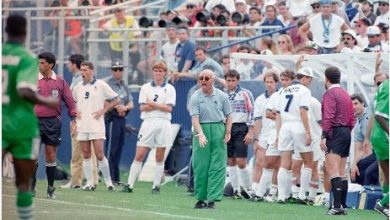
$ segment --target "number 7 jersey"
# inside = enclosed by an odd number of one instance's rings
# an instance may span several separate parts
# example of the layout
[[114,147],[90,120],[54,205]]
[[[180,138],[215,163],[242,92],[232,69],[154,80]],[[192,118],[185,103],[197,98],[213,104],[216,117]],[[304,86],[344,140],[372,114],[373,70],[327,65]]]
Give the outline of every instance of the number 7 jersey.
[[291,85],[285,89],[280,92],[279,100],[279,104],[276,108],[280,113],[282,122],[293,121],[301,121],[300,109],[302,108],[308,110],[310,105],[311,99],[311,91],[306,87],[299,83]]

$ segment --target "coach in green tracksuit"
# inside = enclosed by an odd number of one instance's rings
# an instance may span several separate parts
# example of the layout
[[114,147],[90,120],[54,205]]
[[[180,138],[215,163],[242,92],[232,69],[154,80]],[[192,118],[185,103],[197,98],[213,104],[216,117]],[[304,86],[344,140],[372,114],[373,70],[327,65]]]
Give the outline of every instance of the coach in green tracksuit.
[[198,201],[195,206],[196,209],[209,208],[215,208],[215,202],[222,199],[225,180],[227,158],[227,152],[226,143],[230,140],[230,136],[232,123],[230,115],[232,111],[229,102],[227,94],[218,89],[214,88],[215,74],[210,70],[205,69],[199,74],[198,83],[200,87],[192,96],[190,100],[189,107],[190,114],[192,118],[192,124],[195,130],[193,138],[193,158],[192,162],[194,171],[195,195]]

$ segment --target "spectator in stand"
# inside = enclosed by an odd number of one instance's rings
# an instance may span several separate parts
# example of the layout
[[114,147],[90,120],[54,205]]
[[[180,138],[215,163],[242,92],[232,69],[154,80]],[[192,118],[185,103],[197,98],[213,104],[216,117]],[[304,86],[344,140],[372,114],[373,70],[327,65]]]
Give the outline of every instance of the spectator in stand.
[[[244,58],[243,57],[237,65],[236,68],[240,74],[240,78],[242,81],[245,80],[250,80],[250,72],[253,67],[254,64],[253,63],[250,59]],[[247,45],[241,45],[237,50],[238,53],[249,53],[250,49]]]
[[223,69],[224,74],[226,74],[229,69],[230,71],[230,55],[228,54],[226,54],[221,57],[221,61]]
[[[278,19],[276,18],[277,14],[277,10],[275,6],[276,5],[267,5],[266,8],[266,18],[262,24],[261,26],[281,26],[281,28],[283,28],[285,27],[282,22]],[[264,34],[273,31],[277,30],[275,29],[263,29],[262,32]],[[281,34],[285,34],[285,31],[282,31]]]
[[310,17],[321,12],[321,9],[320,0],[312,0],[312,2],[310,6],[312,7],[312,12],[309,17]]
[[277,16],[277,20],[278,19],[282,22],[285,27],[288,27],[290,24],[292,19],[291,15],[289,11],[289,9],[286,5],[286,2],[284,1],[282,1],[277,4],[279,15]]
[[326,54],[335,53],[338,46],[340,42],[341,32],[348,29],[348,25],[338,16],[331,13],[331,0],[321,0],[322,13],[317,14],[309,19],[309,21],[299,28],[299,32],[301,36],[305,41],[309,40],[308,32],[311,31],[313,36],[313,40],[319,47],[319,54]]
[[251,7],[249,10],[249,24],[248,24],[244,26],[243,27],[242,33],[243,32],[245,36],[250,37],[255,35],[256,34],[256,30],[254,29],[246,29],[246,27],[256,27],[260,26],[262,19],[261,11],[259,8],[255,7]]
[[364,0],[359,7],[359,12],[358,16],[355,17],[354,22],[355,22],[358,20],[364,19],[364,18],[368,19],[369,22],[370,20],[370,24],[367,26],[369,26],[374,23],[376,19],[376,15],[374,13],[374,9],[373,0]]
[[379,29],[380,27],[381,33],[381,40],[382,44],[390,45],[389,44],[389,35],[388,30],[389,32],[389,25],[387,24],[382,23],[378,24]]
[[229,12],[234,12],[235,10],[234,0],[208,0],[205,6],[205,9],[210,12],[213,10],[214,10],[215,6],[219,5],[223,5]]
[[374,25],[379,25],[377,24],[383,23],[389,25],[389,1],[387,0],[379,0],[375,2],[378,3],[378,8],[379,14],[376,19],[374,23]]
[[164,43],[161,49],[161,54],[160,58],[166,62],[168,68],[168,72],[175,71],[177,71],[177,64],[175,60],[176,58],[176,54],[175,54],[177,46],[179,42],[177,35],[177,31],[176,26],[172,24],[174,23],[169,23],[166,28],[166,34],[168,38],[168,42]]
[[351,181],[363,185],[379,185],[379,177],[378,162],[375,155],[372,151],[372,147],[370,143],[368,148],[363,147],[363,143],[364,141],[369,119],[371,114],[372,114],[370,110],[366,108],[365,100],[362,95],[358,94],[353,94],[351,97],[356,118],[356,122],[354,130],[354,159],[351,168]]
[[262,37],[260,41],[259,48],[261,50],[261,54],[266,55],[276,55],[277,53],[276,45],[272,38],[268,36],[264,36],[266,37]]
[[237,25],[247,24],[249,21],[248,7],[245,0],[235,0],[235,12],[232,13],[232,15],[237,12],[241,15],[241,20],[238,22],[234,21],[238,24]]
[[362,51],[366,52],[389,52],[389,46],[381,42],[381,32],[378,26],[371,26],[367,28],[367,34],[369,43],[367,47]]
[[286,3],[287,8],[289,8],[289,11],[292,17],[301,17],[306,16],[310,14],[310,5],[311,1],[307,0],[304,1],[300,0],[287,0]]
[[281,55],[292,55],[294,52],[294,47],[292,43],[291,39],[289,35],[283,34],[278,37],[278,42],[277,46],[278,54]]
[[339,49],[340,53],[346,53],[357,52],[361,52],[362,50],[363,49],[358,46],[358,40],[357,42],[356,34],[352,29],[348,29],[342,33],[342,40],[339,46]]
[[337,15],[343,19],[345,23],[349,25],[349,20],[347,15],[345,11],[345,10],[342,9],[340,5],[341,4],[340,0],[331,0],[331,10],[333,14]]
[[306,54],[311,55],[319,54],[318,53],[318,46],[315,42],[311,41],[307,41],[304,46],[303,50]]
[[180,72],[187,72],[196,64],[195,53],[195,43],[190,40],[189,37],[189,31],[188,27],[184,26],[181,26],[177,28],[178,37],[180,42],[177,46],[175,52],[177,67],[177,71]]
[[345,11],[347,15],[349,21],[352,21],[354,17],[358,14],[358,10],[353,0],[343,0],[343,1],[345,5]]
[[[110,29],[129,28],[139,28],[138,23],[134,17],[125,14],[125,10],[122,8],[116,8],[115,11],[115,17],[102,26],[105,31],[109,31]],[[118,59],[122,60],[123,56],[123,42],[117,42],[111,41],[110,43],[111,55],[111,59],[114,60]],[[118,40],[123,39],[123,32],[118,30],[110,32],[109,40]],[[140,30],[135,32],[129,32],[128,35],[129,41],[141,35]],[[138,51],[134,52],[129,53],[130,58],[134,57],[139,52]],[[135,46],[130,43],[129,47]]]
[[357,34],[356,38],[358,42],[362,47],[362,48],[366,48],[367,47],[369,42],[368,40],[367,33],[367,29],[371,24],[369,19],[367,18],[363,18],[353,22],[356,23],[355,27]]

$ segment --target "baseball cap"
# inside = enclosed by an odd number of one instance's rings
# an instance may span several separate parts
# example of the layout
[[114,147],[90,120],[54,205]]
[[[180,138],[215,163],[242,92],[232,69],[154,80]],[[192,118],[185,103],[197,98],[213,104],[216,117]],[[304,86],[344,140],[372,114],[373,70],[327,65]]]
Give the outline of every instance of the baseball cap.
[[244,0],[235,0],[235,4],[240,3],[245,4],[246,6],[246,1]]
[[319,4],[320,4],[320,0],[311,0],[310,3],[310,5]]
[[355,32],[351,29],[348,29],[341,33],[342,35],[347,34],[351,35],[355,40],[357,40],[357,36]]
[[123,63],[119,60],[114,60],[112,63],[111,68],[124,68],[124,67]]
[[367,34],[368,36],[379,35],[381,34],[381,32],[379,28],[380,27],[374,26],[369,26],[367,29]]
[[371,25],[371,21],[367,18],[362,18],[356,21],[353,22],[359,24],[365,24],[363,25],[370,26]]
[[331,0],[320,0],[320,4],[323,5],[331,4]]
[[314,74],[312,68],[308,67],[304,67],[300,69],[297,71],[297,74],[299,74],[310,77],[314,78]]

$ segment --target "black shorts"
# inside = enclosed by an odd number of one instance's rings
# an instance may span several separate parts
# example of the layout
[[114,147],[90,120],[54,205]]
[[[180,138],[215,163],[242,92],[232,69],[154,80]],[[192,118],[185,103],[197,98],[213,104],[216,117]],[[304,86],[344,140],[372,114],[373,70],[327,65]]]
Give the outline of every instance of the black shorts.
[[343,158],[347,157],[349,156],[351,141],[351,132],[349,128],[347,127],[333,127],[332,133],[331,137],[326,139],[326,143],[327,149],[326,154],[331,153],[337,154]]
[[229,142],[227,143],[228,151],[228,158],[235,158],[237,157],[242,158],[246,158],[248,153],[248,147],[244,142],[244,138],[246,135],[248,131],[248,126],[244,123],[234,123],[232,126],[231,134],[231,138]]
[[52,117],[48,118],[39,118],[39,125],[41,141],[43,144],[48,145],[56,146],[61,144],[61,121],[56,117]]

